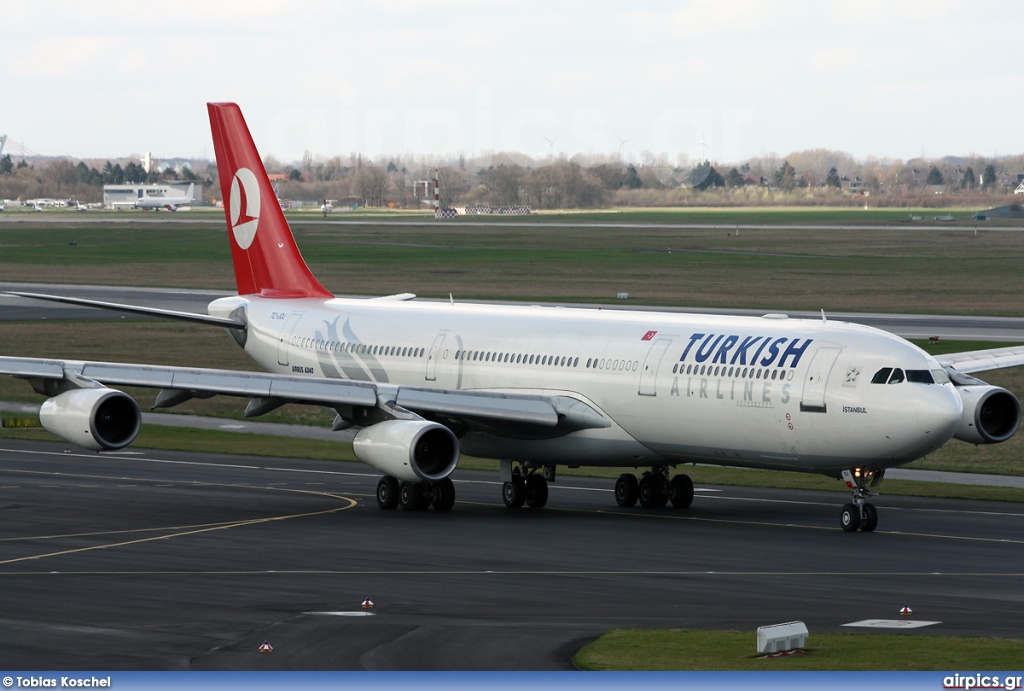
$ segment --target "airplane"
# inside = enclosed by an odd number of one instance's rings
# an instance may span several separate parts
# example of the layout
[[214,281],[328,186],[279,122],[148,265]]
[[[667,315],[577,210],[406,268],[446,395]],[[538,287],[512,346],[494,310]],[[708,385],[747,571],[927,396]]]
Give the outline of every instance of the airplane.
[[144,210],[151,209],[155,210],[166,209],[169,211],[176,211],[179,207],[189,205],[195,203],[196,199],[193,199],[194,183],[191,182],[185,196],[181,197],[140,196],[135,203],[135,207]]
[[512,509],[545,506],[558,465],[627,468],[614,483],[614,498],[620,507],[690,507],[695,492],[690,476],[671,469],[694,463],[815,473],[844,480],[854,495],[839,514],[843,531],[874,531],[879,514],[870,500],[887,469],[929,455],[954,437],[976,444],[1000,443],[1012,437],[1021,422],[1021,406],[1013,393],[971,377],[971,373],[1024,364],[1024,346],[934,357],[898,336],[870,327],[826,319],[791,319],[782,314],[748,317],[422,301],[407,293],[364,299],[337,299],[310,272],[281,211],[239,106],[227,102],[208,105],[238,295],[213,300],[206,315],[24,292],[9,294],[190,321],[226,328],[235,341],[265,372],[14,357],[0,357],[0,373],[22,378],[47,399],[38,414],[43,427],[62,439],[96,451],[121,449],[135,440],[141,421],[138,403],[115,387],[138,386],[159,389],[154,408],[172,407],[190,399],[222,395],[248,398],[245,416],[258,416],[289,403],[313,404],[334,410],[333,430],[357,428],[352,445],[356,458],[382,473],[375,495],[380,509],[451,511],[457,497],[451,477],[462,453],[498,460],[503,504]]

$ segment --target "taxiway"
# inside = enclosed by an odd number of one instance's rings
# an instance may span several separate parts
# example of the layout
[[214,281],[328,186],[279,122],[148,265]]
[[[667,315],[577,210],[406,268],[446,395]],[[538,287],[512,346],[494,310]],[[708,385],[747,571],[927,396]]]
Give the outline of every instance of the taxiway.
[[[841,532],[836,517],[846,494],[701,486],[690,511],[618,509],[608,481],[559,477],[546,510],[506,510],[494,474],[456,471],[457,502],[452,513],[380,511],[373,496],[377,475],[356,464],[134,450],[101,454],[66,452],[63,444],[0,442],[0,581],[5,603],[0,615],[0,648],[13,666],[29,669],[243,669],[514,670],[571,669],[571,656],[579,647],[614,627],[726,628],[750,632],[753,651],[756,626],[802,619],[812,632],[845,630],[843,624],[866,619],[899,619],[899,608],[909,604],[916,618],[941,622],[919,632],[1018,637],[1024,614],[1024,505],[892,497],[879,498],[880,526],[874,534]],[[264,639],[275,647],[272,656],[257,652]],[[367,597],[376,604],[369,612],[360,606]]]

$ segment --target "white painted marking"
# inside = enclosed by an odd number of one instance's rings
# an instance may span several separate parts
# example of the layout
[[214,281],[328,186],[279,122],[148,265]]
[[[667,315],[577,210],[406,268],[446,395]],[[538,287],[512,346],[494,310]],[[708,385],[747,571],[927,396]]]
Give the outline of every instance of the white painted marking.
[[938,621],[930,621],[906,619],[895,620],[875,619],[869,619],[845,624],[841,626],[850,627],[877,628],[888,629],[911,629],[924,627],[943,623]]
[[309,615],[322,616],[360,617],[374,616],[374,612],[362,611],[322,611],[320,612],[304,612],[303,614]]

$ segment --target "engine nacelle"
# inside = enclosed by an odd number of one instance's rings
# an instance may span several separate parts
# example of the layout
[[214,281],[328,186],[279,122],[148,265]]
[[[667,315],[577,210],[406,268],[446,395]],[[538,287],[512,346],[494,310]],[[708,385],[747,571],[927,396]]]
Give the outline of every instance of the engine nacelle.
[[125,447],[135,439],[141,427],[141,414],[137,403],[128,395],[118,390],[107,388],[90,388],[69,390],[45,401],[40,408],[39,419],[43,428],[64,440],[92,450],[113,450]]
[[956,388],[963,402],[963,418],[954,438],[974,444],[985,444],[998,443],[1008,440],[1018,429],[1022,416],[1020,404],[1014,395],[1003,388],[987,385],[961,386]]
[[389,420],[364,428],[357,433],[353,441],[354,453],[359,460],[401,481],[416,482],[435,482],[445,478],[453,472],[459,459],[459,443],[452,431],[440,424],[423,420]]

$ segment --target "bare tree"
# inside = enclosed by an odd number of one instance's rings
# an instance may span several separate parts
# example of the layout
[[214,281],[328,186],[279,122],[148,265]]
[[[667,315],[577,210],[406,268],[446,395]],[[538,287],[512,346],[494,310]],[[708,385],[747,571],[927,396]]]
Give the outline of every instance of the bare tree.
[[438,173],[440,204],[442,208],[450,208],[455,204],[456,200],[462,198],[469,188],[464,171],[458,168],[448,167],[443,167],[438,169]]
[[369,206],[382,206],[386,190],[389,182],[387,174],[382,167],[374,165],[367,165],[362,168],[356,177],[356,187],[364,205]]
[[483,178],[490,192],[493,202],[500,205],[516,205],[521,203],[526,174],[525,169],[515,164],[502,164],[484,172]]
[[59,159],[51,163],[44,173],[45,180],[55,188],[58,193],[73,185],[76,180],[76,172],[74,164],[69,159]]

